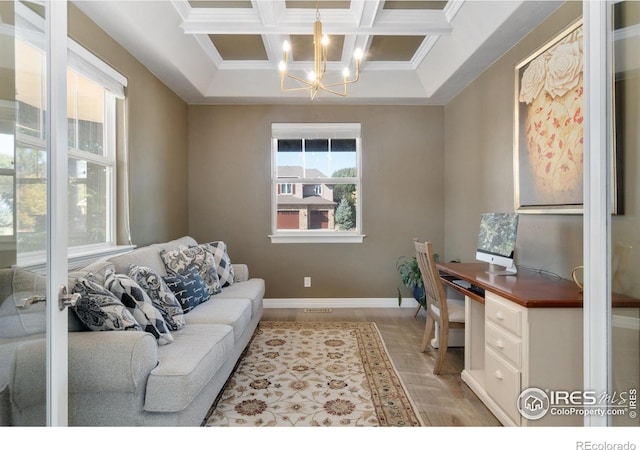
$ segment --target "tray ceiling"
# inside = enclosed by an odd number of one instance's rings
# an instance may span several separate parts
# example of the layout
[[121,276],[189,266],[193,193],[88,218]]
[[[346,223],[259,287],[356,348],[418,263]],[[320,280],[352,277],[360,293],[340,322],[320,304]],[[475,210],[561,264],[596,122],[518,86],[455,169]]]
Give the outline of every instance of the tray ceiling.
[[360,81],[350,87],[347,99],[324,94],[313,102],[421,104],[442,104],[448,101],[502,54],[562,3],[546,1],[449,1],[353,0],[349,1],[269,0],[240,0],[94,1],[73,2],[86,14],[144,64],[168,86],[189,103],[296,103],[311,101],[304,93],[280,93],[278,64],[282,58],[282,44],[285,39],[292,43],[290,71],[302,74],[311,68],[313,53],[312,31],[318,5],[324,33],[330,37],[328,78],[335,72],[337,78],[344,67],[354,67],[352,56],[356,47],[365,50]]

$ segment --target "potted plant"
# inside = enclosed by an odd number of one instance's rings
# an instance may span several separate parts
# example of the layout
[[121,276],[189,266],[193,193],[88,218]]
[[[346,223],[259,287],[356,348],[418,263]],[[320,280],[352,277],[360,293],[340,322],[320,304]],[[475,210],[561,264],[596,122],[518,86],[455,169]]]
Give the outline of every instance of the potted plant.
[[[424,284],[416,257],[410,257],[402,256],[397,260],[396,267],[400,274],[403,284],[412,291],[414,299],[423,307],[426,307],[426,301],[424,289]],[[402,296],[401,291],[398,287],[398,304],[400,307],[402,300]],[[434,253],[434,258],[436,262],[439,260],[439,255]]]

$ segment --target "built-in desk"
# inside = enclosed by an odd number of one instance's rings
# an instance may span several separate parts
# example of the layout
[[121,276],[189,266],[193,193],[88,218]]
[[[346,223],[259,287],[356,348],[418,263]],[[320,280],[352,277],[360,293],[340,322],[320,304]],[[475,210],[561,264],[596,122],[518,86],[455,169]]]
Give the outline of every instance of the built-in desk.
[[[583,425],[583,417],[575,414],[563,416],[548,414],[538,420],[527,420],[520,415],[517,406],[518,395],[527,388],[534,387],[544,390],[581,390],[583,385],[583,327],[582,294],[576,285],[571,281],[520,267],[516,276],[490,275],[486,263],[438,263],[442,282],[465,295],[465,366],[461,377],[504,425],[519,426]],[[639,308],[639,299],[614,295],[613,306],[619,308]],[[473,287],[467,290],[454,283],[455,279],[467,280]]]

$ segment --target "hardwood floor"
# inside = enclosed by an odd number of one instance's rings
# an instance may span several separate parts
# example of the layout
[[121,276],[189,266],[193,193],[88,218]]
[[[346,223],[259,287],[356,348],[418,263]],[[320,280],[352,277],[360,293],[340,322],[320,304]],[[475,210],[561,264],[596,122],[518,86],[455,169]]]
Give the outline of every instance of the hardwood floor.
[[420,414],[426,426],[502,426],[499,422],[461,379],[460,374],[464,365],[464,350],[460,348],[452,348],[448,350],[444,368],[441,374],[437,376],[433,374],[434,355],[432,349],[422,354],[419,350],[425,322],[424,310],[414,318],[415,308],[334,308],[329,312],[306,312],[302,309],[266,308],[263,314],[263,321],[311,321],[315,322],[350,321],[362,321],[375,322],[383,337],[386,346],[399,374]]

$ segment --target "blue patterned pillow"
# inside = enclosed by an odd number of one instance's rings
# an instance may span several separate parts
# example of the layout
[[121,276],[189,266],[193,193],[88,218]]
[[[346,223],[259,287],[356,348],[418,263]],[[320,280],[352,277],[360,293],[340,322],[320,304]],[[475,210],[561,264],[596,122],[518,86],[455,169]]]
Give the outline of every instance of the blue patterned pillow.
[[112,270],[106,273],[105,282],[105,288],[112,292],[132,314],[143,330],[153,335],[156,339],[159,345],[165,345],[170,343],[174,340],[166,323],[161,313],[153,305],[152,301],[143,289],[134,281],[126,275],[122,274],[117,274]]
[[226,244],[222,241],[216,241],[208,244],[214,257],[216,270],[222,287],[225,287],[233,284],[234,278],[234,270],[228,253]]
[[128,272],[128,276],[134,280],[149,296],[154,306],[160,311],[168,326],[173,330],[178,330],[185,326],[184,312],[180,303],[173,292],[168,287],[160,275],[151,268],[137,265],[130,265]]
[[91,330],[96,331],[103,331],[126,330],[139,331],[143,329],[130,312],[115,295],[110,292],[98,283],[89,275],[86,277],[79,277],[75,279],[72,293],[78,293],[82,296],[76,303],[73,309],[77,316],[84,325]]
[[162,278],[169,288],[175,295],[182,307],[184,313],[187,313],[198,305],[207,301],[210,297],[209,290],[199,272],[196,266],[190,266],[179,274],[170,274]]

